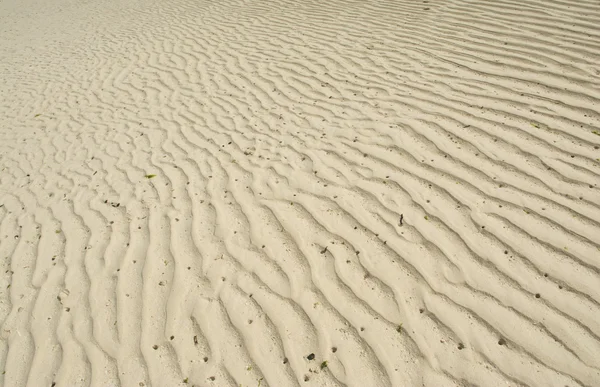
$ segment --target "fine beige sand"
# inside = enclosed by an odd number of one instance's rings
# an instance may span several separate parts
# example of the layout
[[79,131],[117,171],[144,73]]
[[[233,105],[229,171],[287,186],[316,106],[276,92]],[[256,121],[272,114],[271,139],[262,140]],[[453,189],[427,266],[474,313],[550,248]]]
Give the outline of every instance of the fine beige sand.
[[362,0],[105,0],[0,0],[0,386],[245,387],[330,386],[378,387],[513,386],[600,387],[600,2],[596,0]]

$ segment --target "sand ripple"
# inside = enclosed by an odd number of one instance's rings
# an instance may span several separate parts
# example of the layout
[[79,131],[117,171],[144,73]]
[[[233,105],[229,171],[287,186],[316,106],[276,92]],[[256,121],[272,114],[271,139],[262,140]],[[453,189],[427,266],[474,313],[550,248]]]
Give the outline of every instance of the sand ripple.
[[591,0],[461,1],[245,1],[42,2],[0,2],[0,314],[0,385],[7,386],[486,386],[600,386],[600,3]]

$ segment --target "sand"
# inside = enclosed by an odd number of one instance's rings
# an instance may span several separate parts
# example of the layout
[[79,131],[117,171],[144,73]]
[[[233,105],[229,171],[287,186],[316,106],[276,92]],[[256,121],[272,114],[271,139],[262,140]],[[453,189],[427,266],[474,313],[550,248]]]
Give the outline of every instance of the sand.
[[336,386],[376,387],[383,386],[600,386],[600,2],[589,0],[312,1],[262,0],[135,1],[1,0],[0,17],[0,386],[233,386],[237,387]]

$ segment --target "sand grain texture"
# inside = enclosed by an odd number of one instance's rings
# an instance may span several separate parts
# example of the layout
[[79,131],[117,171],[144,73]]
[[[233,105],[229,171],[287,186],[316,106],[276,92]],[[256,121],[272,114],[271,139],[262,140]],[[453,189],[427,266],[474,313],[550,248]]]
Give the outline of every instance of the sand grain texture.
[[246,386],[544,386],[600,386],[600,2],[594,0],[268,1],[137,1],[1,0],[0,13],[0,386]]

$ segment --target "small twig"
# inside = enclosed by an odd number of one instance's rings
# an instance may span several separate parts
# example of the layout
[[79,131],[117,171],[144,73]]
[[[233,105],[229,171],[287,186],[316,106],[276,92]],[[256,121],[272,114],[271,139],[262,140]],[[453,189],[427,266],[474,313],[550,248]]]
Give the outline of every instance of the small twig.
[[403,214],[400,215],[399,225],[402,226],[403,226]]

